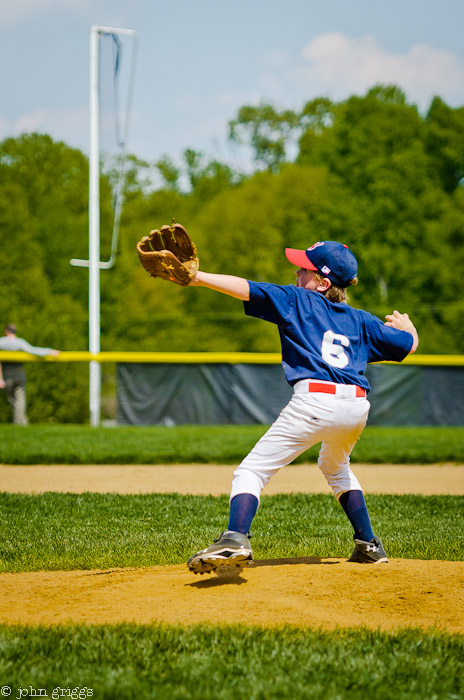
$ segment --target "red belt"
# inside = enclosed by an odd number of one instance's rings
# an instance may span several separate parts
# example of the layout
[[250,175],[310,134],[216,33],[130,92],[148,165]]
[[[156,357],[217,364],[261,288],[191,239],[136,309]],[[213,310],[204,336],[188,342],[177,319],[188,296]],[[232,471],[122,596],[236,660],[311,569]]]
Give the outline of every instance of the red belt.
[[[336,384],[327,384],[315,382],[310,381],[308,391],[311,392],[318,392],[330,394],[336,394],[337,386]],[[366,391],[362,388],[356,385],[356,397],[366,397]]]

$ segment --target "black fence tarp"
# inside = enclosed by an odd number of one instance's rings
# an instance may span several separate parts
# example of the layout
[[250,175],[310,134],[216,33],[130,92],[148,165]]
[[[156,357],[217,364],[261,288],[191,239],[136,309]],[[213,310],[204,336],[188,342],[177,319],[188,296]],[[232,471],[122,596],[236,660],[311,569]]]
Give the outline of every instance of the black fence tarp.
[[[178,364],[118,363],[117,368],[117,424],[136,425],[216,424],[271,424],[293,393],[284,378],[282,366],[274,364]],[[371,407],[368,425],[464,425],[464,367],[445,367],[378,364],[368,366],[366,374],[372,389],[369,395]]]

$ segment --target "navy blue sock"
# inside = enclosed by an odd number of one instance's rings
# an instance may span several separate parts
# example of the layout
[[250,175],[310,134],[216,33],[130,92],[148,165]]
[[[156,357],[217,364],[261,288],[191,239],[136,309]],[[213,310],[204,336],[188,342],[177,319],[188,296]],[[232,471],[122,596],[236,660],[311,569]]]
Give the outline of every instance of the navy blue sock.
[[228,529],[247,535],[250,529],[251,523],[256,513],[258,506],[258,500],[254,495],[246,493],[241,494],[237,494],[232,500],[230,504],[230,511]]
[[346,491],[340,496],[339,501],[351,523],[354,530],[354,537],[363,541],[370,542],[374,536],[367,508],[364,497],[363,492],[359,490]]

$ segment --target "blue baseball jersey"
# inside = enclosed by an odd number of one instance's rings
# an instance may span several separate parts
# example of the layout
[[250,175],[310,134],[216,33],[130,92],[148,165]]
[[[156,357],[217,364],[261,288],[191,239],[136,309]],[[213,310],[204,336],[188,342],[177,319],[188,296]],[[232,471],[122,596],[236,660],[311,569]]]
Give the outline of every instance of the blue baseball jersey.
[[365,311],[352,308],[348,304],[330,302],[322,294],[291,285],[281,285],[250,282],[250,301],[244,302],[245,314],[278,324],[282,348],[282,363],[287,381],[292,386],[301,379],[311,378],[345,384],[355,384],[369,391],[370,387],[364,374],[367,363],[381,361],[401,361],[408,355],[413,343],[413,334],[387,326],[376,317]]

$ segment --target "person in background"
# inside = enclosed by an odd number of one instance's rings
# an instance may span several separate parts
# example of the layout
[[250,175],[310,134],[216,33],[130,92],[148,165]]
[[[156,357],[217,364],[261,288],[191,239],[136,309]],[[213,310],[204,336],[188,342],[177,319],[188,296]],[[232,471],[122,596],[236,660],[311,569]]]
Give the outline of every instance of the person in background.
[[[2,367],[0,363],[0,389],[5,389],[8,401],[12,407],[13,411],[13,423],[21,425],[27,425],[26,396],[26,381],[24,364],[20,362],[4,362]],[[25,340],[17,336],[17,327],[13,324],[8,324],[4,330],[5,336],[0,338],[0,351],[22,351],[39,356],[44,356],[48,355],[59,356],[59,351],[51,348],[35,347],[31,345]]]

